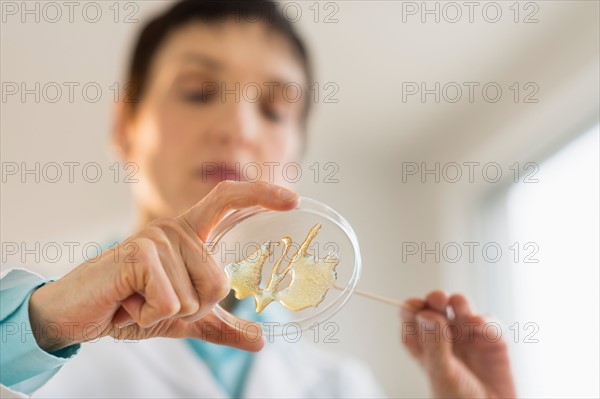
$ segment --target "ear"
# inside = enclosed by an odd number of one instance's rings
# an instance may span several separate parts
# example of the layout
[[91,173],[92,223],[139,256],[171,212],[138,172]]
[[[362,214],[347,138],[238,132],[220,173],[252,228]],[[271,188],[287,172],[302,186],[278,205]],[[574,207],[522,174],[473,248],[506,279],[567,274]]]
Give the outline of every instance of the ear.
[[114,106],[113,113],[114,117],[111,138],[111,142],[114,152],[124,161],[128,160],[130,154],[131,140],[130,136],[131,128],[130,130],[131,122],[131,106],[119,100]]

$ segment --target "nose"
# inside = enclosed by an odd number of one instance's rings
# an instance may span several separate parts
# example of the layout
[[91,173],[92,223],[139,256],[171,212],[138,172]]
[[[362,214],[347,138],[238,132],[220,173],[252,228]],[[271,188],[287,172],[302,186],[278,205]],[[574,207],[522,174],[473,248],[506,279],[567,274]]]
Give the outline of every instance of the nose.
[[236,148],[246,147],[252,143],[258,135],[259,123],[256,107],[258,105],[241,99],[235,102],[232,98],[223,104],[222,110],[213,127],[211,137],[217,145]]

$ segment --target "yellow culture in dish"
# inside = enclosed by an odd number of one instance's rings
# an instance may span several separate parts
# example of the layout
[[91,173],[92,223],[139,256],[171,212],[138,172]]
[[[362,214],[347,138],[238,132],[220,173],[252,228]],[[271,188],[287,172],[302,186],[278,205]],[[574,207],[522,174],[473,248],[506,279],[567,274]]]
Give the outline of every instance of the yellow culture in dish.
[[[318,259],[306,252],[321,229],[321,224],[315,224],[310,230],[307,236],[298,249],[293,255],[287,265],[281,267],[293,242],[290,237],[284,237],[278,242],[265,242],[251,255],[237,262],[226,265],[225,270],[229,278],[231,287],[234,291],[236,299],[243,299],[251,295],[255,297],[256,312],[261,313],[272,301],[278,301],[288,309],[296,311],[311,307],[316,307],[323,301],[328,290],[334,286],[337,276],[335,269],[339,262],[339,257],[334,253],[329,253],[324,259]],[[282,255],[275,262],[266,288],[260,288],[263,267],[272,252],[272,246],[281,244],[284,246]],[[279,288],[282,282],[291,270],[292,275],[289,283],[285,288]]]

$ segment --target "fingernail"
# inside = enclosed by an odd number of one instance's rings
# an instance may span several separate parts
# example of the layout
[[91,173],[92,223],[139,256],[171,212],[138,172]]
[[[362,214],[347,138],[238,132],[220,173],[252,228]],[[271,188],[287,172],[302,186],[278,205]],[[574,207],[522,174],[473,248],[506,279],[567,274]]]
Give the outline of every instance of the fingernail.
[[279,190],[279,195],[278,193],[279,199],[280,199],[284,201],[291,201],[297,199],[298,195],[294,192],[290,190],[283,188]]

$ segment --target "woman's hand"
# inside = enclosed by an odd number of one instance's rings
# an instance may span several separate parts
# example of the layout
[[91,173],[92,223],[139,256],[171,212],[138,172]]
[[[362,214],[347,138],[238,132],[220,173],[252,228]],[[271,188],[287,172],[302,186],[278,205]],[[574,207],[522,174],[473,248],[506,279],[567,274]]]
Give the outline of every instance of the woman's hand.
[[298,195],[288,190],[268,183],[221,182],[201,201],[178,218],[162,218],[151,223],[141,231],[96,258],[82,264],[62,278],[39,288],[32,295],[29,307],[32,328],[39,346],[50,352],[77,343],[89,341],[108,335],[121,339],[142,339],[154,337],[193,337],[252,351],[260,350],[264,344],[260,336],[240,333],[220,321],[210,310],[229,293],[228,278],[211,255],[204,243],[210,231],[228,211],[258,205],[275,210],[291,210],[297,205]]
[[[402,322],[402,341],[410,352],[422,365],[429,377],[435,397],[470,398],[512,398],[516,395],[510,368],[507,347],[502,339],[496,340],[496,332],[494,328],[485,331],[486,322],[481,316],[474,314],[467,300],[461,295],[453,295],[449,297],[442,291],[434,291],[424,299],[409,299],[401,310]],[[448,308],[454,315],[453,319],[448,319]]]

